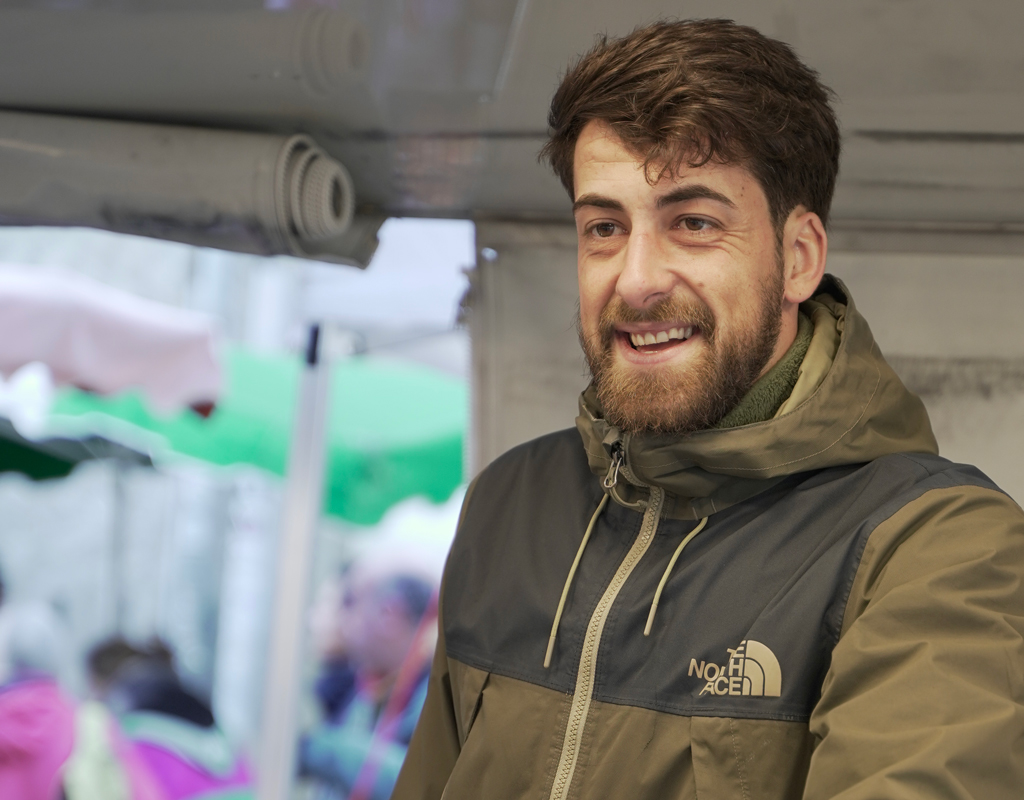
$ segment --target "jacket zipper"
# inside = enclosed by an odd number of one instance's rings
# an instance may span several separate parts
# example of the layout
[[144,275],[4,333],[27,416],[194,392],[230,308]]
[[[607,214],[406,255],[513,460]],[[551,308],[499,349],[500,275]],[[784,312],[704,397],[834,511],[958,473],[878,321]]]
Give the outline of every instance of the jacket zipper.
[[612,447],[611,451],[612,459],[605,477],[602,482],[602,486],[606,491],[610,491],[617,483],[620,470],[623,466],[624,461],[623,454],[623,449],[621,443],[616,442]]
[[[660,487],[650,487],[650,497],[639,534],[603,594],[588,624],[560,759],[550,795],[550,800],[566,800],[576,767],[581,737],[588,717],[593,693],[593,684],[601,638],[606,620],[621,588],[648,549],[657,529],[665,493]],[[614,458],[619,470],[635,485],[634,477],[622,458],[621,449]]]

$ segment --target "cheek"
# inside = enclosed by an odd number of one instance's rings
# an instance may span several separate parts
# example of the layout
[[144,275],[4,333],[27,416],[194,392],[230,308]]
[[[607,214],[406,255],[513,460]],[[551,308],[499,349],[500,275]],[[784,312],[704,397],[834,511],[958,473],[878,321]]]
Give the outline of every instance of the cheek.
[[578,273],[581,322],[584,332],[590,333],[597,330],[599,317],[614,295],[615,285],[614,277],[593,268],[580,264],[578,268]]
[[706,269],[694,272],[690,283],[716,312],[733,313],[745,313],[757,307],[760,288],[767,278],[770,270],[774,269],[774,259],[755,250],[751,252],[737,251],[706,265]]
[[743,280],[730,287],[724,287],[709,298],[709,305],[713,313],[719,330],[725,332],[746,328],[755,323],[762,313],[759,286],[755,276],[748,276]]
[[597,331],[600,314],[600,308],[595,308],[587,305],[581,298],[580,309],[580,326],[584,334],[588,336],[592,335]]

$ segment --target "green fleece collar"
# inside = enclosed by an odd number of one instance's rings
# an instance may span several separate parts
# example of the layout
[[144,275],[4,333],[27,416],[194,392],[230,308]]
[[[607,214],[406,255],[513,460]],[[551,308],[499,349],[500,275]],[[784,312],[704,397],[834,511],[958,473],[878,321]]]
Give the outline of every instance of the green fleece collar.
[[798,379],[800,367],[811,342],[813,331],[813,323],[802,311],[798,313],[798,329],[795,340],[779,362],[757,381],[750,390],[731,411],[726,414],[714,427],[718,429],[728,429],[770,420],[790,395]]

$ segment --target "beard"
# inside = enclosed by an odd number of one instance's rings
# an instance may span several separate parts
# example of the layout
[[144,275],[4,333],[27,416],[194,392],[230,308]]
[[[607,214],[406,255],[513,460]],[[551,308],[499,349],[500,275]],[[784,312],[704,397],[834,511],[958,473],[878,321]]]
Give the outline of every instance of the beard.
[[[609,423],[630,434],[686,434],[712,427],[733,409],[758,379],[773,354],[780,333],[784,284],[782,264],[778,264],[760,288],[759,316],[729,338],[719,335],[714,316],[706,304],[698,300],[686,301],[670,297],[645,310],[632,309],[616,296],[601,313],[597,334],[590,337],[584,335],[578,316],[577,328],[604,417]],[[704,340],[704,348],[691,363],[674,368],[636,369],[616,360],[614,349],[617,324],[671,322],[682,321],[697,328]]]

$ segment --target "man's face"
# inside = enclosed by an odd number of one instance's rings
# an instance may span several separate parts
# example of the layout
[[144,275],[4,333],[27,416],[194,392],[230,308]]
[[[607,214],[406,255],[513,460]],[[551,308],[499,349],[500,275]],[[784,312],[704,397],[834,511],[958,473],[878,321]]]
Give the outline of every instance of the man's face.
[[607,420],[629,432],[688,432],[714,425],[784,353],[790,342],[781,343],[779,334],[785,287],[780,249],[763,190],[746,168],[711,163],[698,168],[682,167],[651,185],[641,163],[605,122],[593,121],[584,128],[576,145],[574,163],[580,304],[580,336]]
[[413,639],[417,624],[409,619],[400,599],[394,591],[388,588],[390,573],[373,565],[365,568],[357,565],[348,576],[343,600],[345,628],[344,635],[347,653],[359,671],[371,674],[384,675],[392,673],[399,668]]

